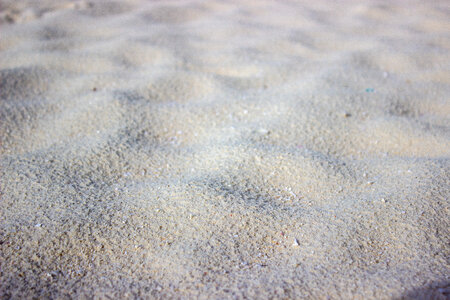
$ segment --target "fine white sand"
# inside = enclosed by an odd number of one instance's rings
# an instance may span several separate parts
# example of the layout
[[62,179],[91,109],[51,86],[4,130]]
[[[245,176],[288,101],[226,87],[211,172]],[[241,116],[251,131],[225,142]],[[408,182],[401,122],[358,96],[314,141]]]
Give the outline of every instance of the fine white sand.
[[0,277],[0,298],[115,298],[243,298],[378,299],[423,298],[447,299],[450,293],[449,201],[450,173],[450,2],[445,1],[132,1],[1,0],[0,7]]

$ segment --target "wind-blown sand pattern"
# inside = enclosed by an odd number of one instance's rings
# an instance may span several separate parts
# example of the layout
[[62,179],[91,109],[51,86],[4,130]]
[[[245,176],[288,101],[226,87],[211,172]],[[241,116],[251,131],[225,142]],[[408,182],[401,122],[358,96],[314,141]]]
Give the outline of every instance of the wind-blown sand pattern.
[[377,299],[424,298],[446,299],[450,293],[449,237],[450,137],[450,4],[446,1],[208,1],[0,1],[0,247],[1,259],[0,298],[45,298],[234,298]]

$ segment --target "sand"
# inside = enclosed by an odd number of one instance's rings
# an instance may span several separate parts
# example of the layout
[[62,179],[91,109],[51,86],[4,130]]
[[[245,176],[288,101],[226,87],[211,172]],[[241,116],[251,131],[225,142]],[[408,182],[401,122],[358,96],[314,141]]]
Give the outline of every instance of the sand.
[[450,292],[449,201],[450,189],[450,4],[446,1],[96,1],[0,1],[0,248],[1,258],[0,298],[5,299],[43,298],[146,299],[161,298],[190,299],[401,299],[448,299]]

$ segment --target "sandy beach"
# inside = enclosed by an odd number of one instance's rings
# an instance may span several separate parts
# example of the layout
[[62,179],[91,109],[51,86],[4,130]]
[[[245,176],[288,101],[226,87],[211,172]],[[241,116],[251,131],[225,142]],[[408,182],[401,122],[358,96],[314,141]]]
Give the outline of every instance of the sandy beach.
[[134,1],[0,0],[0,299],[450,299],[450,1],[216,1]]

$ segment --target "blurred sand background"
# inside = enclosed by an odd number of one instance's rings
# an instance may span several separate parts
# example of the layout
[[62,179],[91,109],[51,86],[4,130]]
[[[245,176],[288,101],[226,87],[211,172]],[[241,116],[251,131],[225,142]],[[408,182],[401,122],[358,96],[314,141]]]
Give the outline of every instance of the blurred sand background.
[[124,298],[375,299],[423,298],[446,299],[450,292],[449,238],[450,134],[450,1],[20,1],[0,1],[0,231],[0,298],[77,298],[116,299]]

